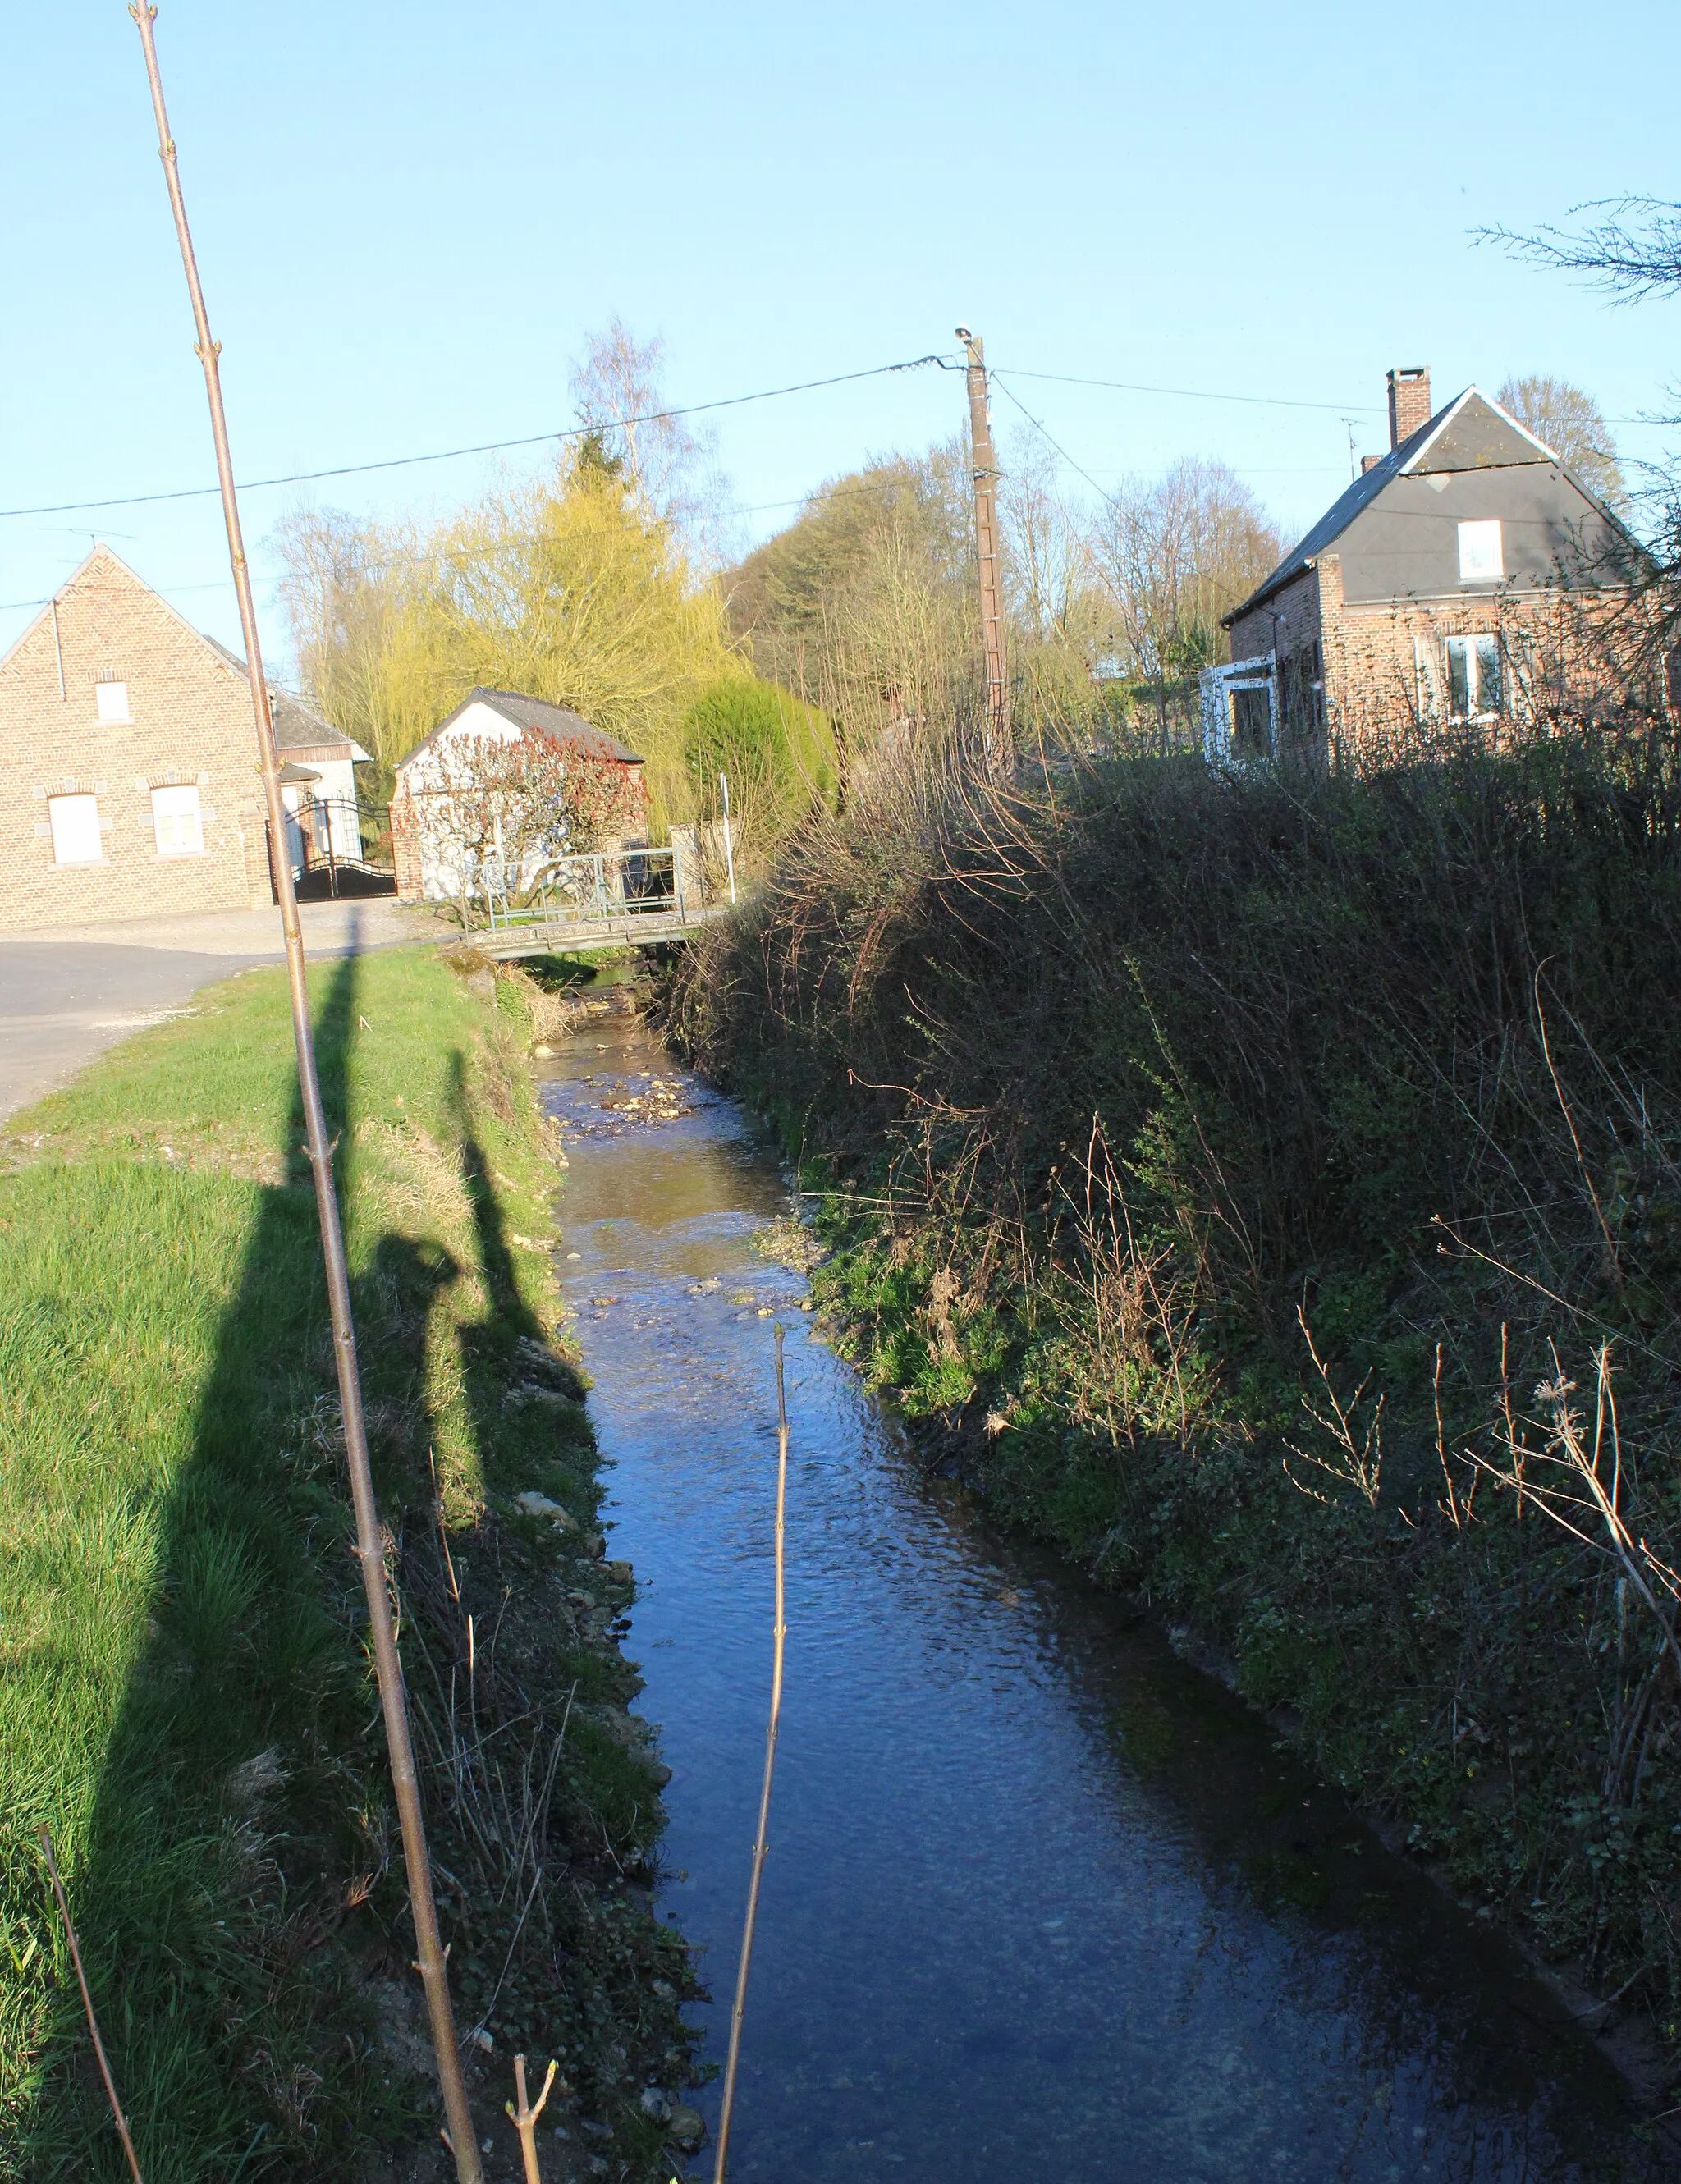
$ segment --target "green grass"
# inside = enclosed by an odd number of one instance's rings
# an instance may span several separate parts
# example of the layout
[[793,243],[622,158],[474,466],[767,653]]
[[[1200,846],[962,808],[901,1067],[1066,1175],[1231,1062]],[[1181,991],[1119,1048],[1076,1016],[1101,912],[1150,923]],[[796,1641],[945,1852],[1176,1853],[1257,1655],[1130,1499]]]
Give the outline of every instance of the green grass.
[[[35,2179],[122,2175],[33,1836],[50,1825],[148,2181],[365,2174],[367,2151],[432,2136],[429,2100],[376,2037],[376,2002],[411,2012],[405,1904],[353,1564],[313,1196],[301,1156],[286,987],[267,972],[210,990],[196,1014],[138,1037],[14,1124],[0,1179],[0,2176]],[[508,1517],[511,1493],[537,1486],[592,1526],[594,1451],[581,1403],[504,1401],[554,1334],[546,1234],[555,1180],[519,1056],[529,1028],[515,988],[477,1000],[431,956],[403,951],[317,970],[311,979],[323,1087],[337,1156],[379,1490],[395,1539],[407,1675],[420,1710],[454,1669],[457,1611],[437,1607],[440,1514],[465,1568],[464,1613],[512,1591],[504,1659],[481,1696],[498,1736],[518,1717],[544,1726],[574,1691],[582,1712],[560,1773],[552,1827],[582,1843],[579,1921],[598,1927],[601,1851],[634,1871],[657,1808],[643,1760],[604,1734],[600,1721],[634,1691],[633,1675],[601,1642],[556,1646],[536,1602],[567,1562],[551,1527]],[[653,1963],[681,1982],[671,1941],[578,1949],[570,1985],[551,1966],[564,1943],[545,1903],[518,1961],[511,1981],[532,2048],[562,2053],[582,2092],[605,2097],[589,2074],[640,2011]],[[473,2021],[509,1924],[476,1885],[437,1770],[428,1786],[436,1847],[465,1885],[443,1893],[465,2024]],[[534,1369],[581,1396],[558,1362]]]

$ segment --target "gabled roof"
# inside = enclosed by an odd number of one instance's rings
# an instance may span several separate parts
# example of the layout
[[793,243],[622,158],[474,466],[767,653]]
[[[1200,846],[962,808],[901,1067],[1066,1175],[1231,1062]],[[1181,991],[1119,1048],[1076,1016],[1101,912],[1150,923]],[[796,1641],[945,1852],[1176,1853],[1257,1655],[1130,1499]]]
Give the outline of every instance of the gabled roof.
[[[185,632],[222,655],[223,660],[232,662],[234,657],[193,627],[162,594],[149,585],[102,540],[97,540],[92,549],[47,601],[42,603],[41,610],[0,657],[0,667],[3,667],[48,617],[55,605],[75,589],[98,561],[109,561],[140,591],[147,593]],[[233,662],[242,677],[245,671],[242,661]]]
[[568,708],[515,693],[476,685],[443,722],[404,758],[396,770],[401,772],[436,743],[471,705],[481,703],[513,726],[563,744],[572,744],[598,758],[612,759],[626,765],[640,766],[644,762],[638,755]]
[[[370,755],[358,743],[333,727],[296,694],[270,685],[270,710],[277,751],[339,745],[357,762],[370,762]],[[243,679],[249,679],[246,660],[207,634],[203,640]]]
[[1561,461],[1556,453],[1498,403],[1472,384],[1354,482],[1252,593],[1221,620],[1226,628],[1277,593],[1326,551],[1396,478],[1541,464],[1554,465],[1631,546],[1638,546],[1624,522]]

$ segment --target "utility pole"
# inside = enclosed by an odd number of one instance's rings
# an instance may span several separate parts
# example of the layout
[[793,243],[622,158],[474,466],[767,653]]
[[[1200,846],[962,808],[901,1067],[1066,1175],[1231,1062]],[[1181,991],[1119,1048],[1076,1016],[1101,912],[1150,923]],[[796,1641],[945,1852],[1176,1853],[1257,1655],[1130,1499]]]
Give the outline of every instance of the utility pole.
[[966,382],[970,411],[985,683],[985,742],[988,771],[997,778],[1007,776],[1014,761],[1006,692],[1001,573],[996,490],[997,471],[990,429],[982,341],[965,326],[955,330],[967,350]]
[[270,865],[281,913],[302,1107],[318,1212],[357,1539],[404,1850],[420,1971],[425,1988],[448,2128],[447,2134],[460,2184],[482,2184],[482,2166],[467,2097],[432,1890],[431,1869],[385,1559],[385,1539],[374,1492],[363,1407],[347,1263],[316,1063],[301,926],[286,841],[286,812],[248,569],[243,545],[219,370],[220,345],[212,337],[180,182],[176,149],[168,123],[153,30],[155,7],[133,0],[129,9],[140,31],[165,176],[195,321],[196,348],[204,374],[228,543],[242,624],[256,735],[269,816]]

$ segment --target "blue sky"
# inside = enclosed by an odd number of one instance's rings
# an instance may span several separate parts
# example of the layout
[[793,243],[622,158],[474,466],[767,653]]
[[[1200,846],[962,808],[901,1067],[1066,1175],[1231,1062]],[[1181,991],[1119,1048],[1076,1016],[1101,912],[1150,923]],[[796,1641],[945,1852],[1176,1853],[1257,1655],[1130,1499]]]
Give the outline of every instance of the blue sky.
[[[1438,396],[1530,369],[1577,379],[1619,421],[1663,410],[1677,382],[1678,303],[1616,308],[1591,289],[1472,245],[1474,226],[1558,220],[1585,198],[1676,191],[1667,89],[1681,61],[1681,9],[1632,0],[1601,18],[1572,5],[1272,5],[899,4],[572,7],[525,1],[162,1],[157,29],[173,124],[224,369],[237,466],[249,479],[528,435],[571,423],[567,375],[585,333],[614,316],[667,342],[670,398],[699,402],[944,350],[960,320],[981,330],[998,367],[1329,405],[1294,408],[1015,381],[1016,392],[1100,482],[1194,452],[1230,462],[1291,529],[1305,526],[1348,477],[1348,425],[1361,449],[1383,447],[1384,368],[1428,363]],[[0,153],[8,250],[0,508],[153,493],[214,482],[203,401],[135,31],[121,0],[6,10],[0,71],[10,93]],[[961,421],[961,379],[927,370],[721,412],[718,448],[749,537],[776,528],[809,488],[876,451],[922,446]],[[202,627],[237,634],[218,510],[209,499],[0,519],[0,642],[9,641],[99,533]],[[478,457],[315,485],[315,502],[383,515],[451,508],[496,474]],[[259,543],[302,488],[252,492],[243,512],[259,572],[272,571]],[[1616,428],[1625,453],[1655,456],[1668,436],[1633,422]]]

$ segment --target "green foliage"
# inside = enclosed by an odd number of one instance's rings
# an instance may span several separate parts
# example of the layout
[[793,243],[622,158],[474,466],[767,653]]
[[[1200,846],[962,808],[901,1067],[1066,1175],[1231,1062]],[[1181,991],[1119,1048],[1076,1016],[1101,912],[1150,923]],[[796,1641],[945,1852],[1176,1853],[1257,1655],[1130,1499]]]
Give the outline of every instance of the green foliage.
[[1681,1557],[1681,1309],[1673,1217],[1681,1173],[1681,754],[1671,733],[1594,731],[1500,756],[1467,749],[1361,778],[1223,775],[1173,760],[1133,762],[994,793],[932,764],[809,826],[749,914],[693,950],[668,995],[671,1024],[704,1066],[789,1122],[835,1251],[817,1289],[866,1368],[899,1396],[931,1454],[1116,1584],[1225,1648],[1244,1690],[1289,1715],[1321,1766],[1518,1924],[1671,2023],[1681,2008],[1671,1830],[1681,1813],[1681,1714],[1655,1617],[1632,1617],[1611,1560],[1488,1479],[1511,1431],[1542,1448],[1533,1391],[1559,1365],[1591,1386],[1591,1346],[1613,1340],[1628,1519],[1672,1568]]
[[832,802],[840,772],[832,729],[824,715],[773,684],[734,674],[713,682],[692,704],[684,722],[684,765],[693,783],[693,808],[710,819],[721,816],[720,773],[729,778],[732,816],[749,847],[770,853],[817,802]]
[[[210,989],[194,1015],[136,1037],[13,1126],[0,1177],[0,2177],[125,2176],[86,2052],[78,1997],[32,1836],[51,1825],[109,2045],[148,2179],[364,2176],[374,2152],[431,2140],[433,2098],[378,2041],[376,1998],[409,1989],[404,1886],[352,1546],[313,1194],[299,1151],[286,982],[274,971]],[[633,1680],[618,1657],[582,1646],[588,1673],[554,1657],[553,1602],[571,1567],[549,1528],[505,1516],[509,1495],[537,1485],[588,1528],[597,1507],[593,1448],[581,1407],[504,1401],[554,1323],[550,1270],[541,1247],[554,1179],[520,1055],[530,1032],[516,994],[486,1008],[433,958],[398,951],[312,973],[320,1065],[339,1176],[381,1509],[400,1547],[392,1566],[435,1849],[451,1873],[472,1874],[426,1723],[452,1667],[426,1557],[447,1525],[470,1611],[499,1616],[499,1658],[520,1662],[520,1708],[596,1710],[623,1703]],[[671,1945],[632,1919],[609,1936],[592,1908],[610,1858],[635,1869],[658,1808],[645,1758],[623,1752],[603,1765],[580,1744],[560,1770],[555,1848],[585,1894],[563,1942],[564,1978],[516,1953],[498,2014],[568,2062],[582,2084],[609,2044],[632,2040]],[[445,1884],[440,1901],[464,2021],[472,2023],[509,1953],[515,1911]],[[499,1721],[495,1689],[481,1679],[478,1703]]]
[[730,670],[733,661],[721,593],[691,567],[679,534],[637,494],[598,437],[586,437],[547,478],[498,491],[433,526],[359,524],[333,512],[298,514],[282,525],[276,541],[287,571],[281,582],[298,660],[316,701],[338,727],[359,738],[376,759],[385,795],[396,765],[478,684],[516,691],[569,707],[643,755],[656,824],[688,816],[682,722],[694,697]]

